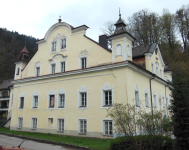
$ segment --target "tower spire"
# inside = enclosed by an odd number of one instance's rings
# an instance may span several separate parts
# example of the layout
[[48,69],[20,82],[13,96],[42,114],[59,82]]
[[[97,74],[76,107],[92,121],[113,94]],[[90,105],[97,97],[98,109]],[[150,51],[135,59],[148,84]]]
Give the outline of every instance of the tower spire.
[[119,8],[119,16],[121,19],[120,7]]

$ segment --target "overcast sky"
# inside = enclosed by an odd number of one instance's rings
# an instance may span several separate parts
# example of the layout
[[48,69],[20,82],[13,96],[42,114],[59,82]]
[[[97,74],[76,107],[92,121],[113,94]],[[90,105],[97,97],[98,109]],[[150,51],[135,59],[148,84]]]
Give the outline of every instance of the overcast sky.
[[103,28],[104,23],[108,21],[117,21],[119,13],[119,6],[121,9],[121,14],[123,19],[127,20],[133,13],[143,9],[148,9],[161,15],[164,8],[168,8],[171,13],[175,13],[182,5],[189,5],[189,0],[29,0],[3,0],[0,4],[1,5],[0,12],[0,28],[4,27],[11,31],[16,31],[22,34],[29,35],[39,39],[43,38],[48,29],[54,24],[58,22],[58,19],[61,14],[62,21],[67,23],[75,27],[79,26],[84,24],[90,27],[87,31],[86,35],[95,40],[98,41],[98,36],[102,34],[99,28]]

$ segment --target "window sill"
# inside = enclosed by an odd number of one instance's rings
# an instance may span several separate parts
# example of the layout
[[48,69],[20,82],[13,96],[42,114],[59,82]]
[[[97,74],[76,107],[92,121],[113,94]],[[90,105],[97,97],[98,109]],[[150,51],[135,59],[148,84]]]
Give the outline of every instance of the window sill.
[[87,133],[78,133],[78,135],[87,135]]
[[38,109],[38,107],[34,107],[31,109]]
[[35,129],[30,129],[33,130],[37,130]]
[[20,129],[21,131],[22,128],[17,127],[17,129]]
[[87,106],[79,106],[79,108],[87,108]]
[[113,105],[104,105],[101,107],[113,107]]
[[57,108],[66,108],[64,106],[60,106]]
[[59,133],[64,133],[64,131],[56,131]]
[[113,137],[113,135],[102,135],[108,137]]

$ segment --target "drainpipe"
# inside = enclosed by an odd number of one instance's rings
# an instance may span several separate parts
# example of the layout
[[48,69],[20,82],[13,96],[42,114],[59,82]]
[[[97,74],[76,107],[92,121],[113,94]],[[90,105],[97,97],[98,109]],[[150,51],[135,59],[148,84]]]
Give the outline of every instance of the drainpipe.
[[152,78],[151,77],[149,81],[150,85],[150,92],[151,104],[152,117],[153,119],[153,110],[152,97],[152,93],[151,82],[155,77],[157,75],[154,74]]

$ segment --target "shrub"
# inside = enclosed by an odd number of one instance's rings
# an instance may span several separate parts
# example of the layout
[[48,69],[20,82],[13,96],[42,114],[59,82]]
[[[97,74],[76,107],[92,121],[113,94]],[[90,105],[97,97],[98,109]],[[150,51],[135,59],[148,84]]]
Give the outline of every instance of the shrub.
[[168,137],[160,136],[153,136],[145,135],[141,135],[139,136],[135,136],[132,142],[132,139],[128,137],[129,138],[123,137],[119,137],[111,141],[110,146],[111,150],[135,150],[136,148],[133,143],[134,142],[138,141],[137,142],[138,147],[140,147],[140,142],[141,144],[141,150],[151,150],[149,149],[156,150],[173,150],[174,148],[174,140]]

